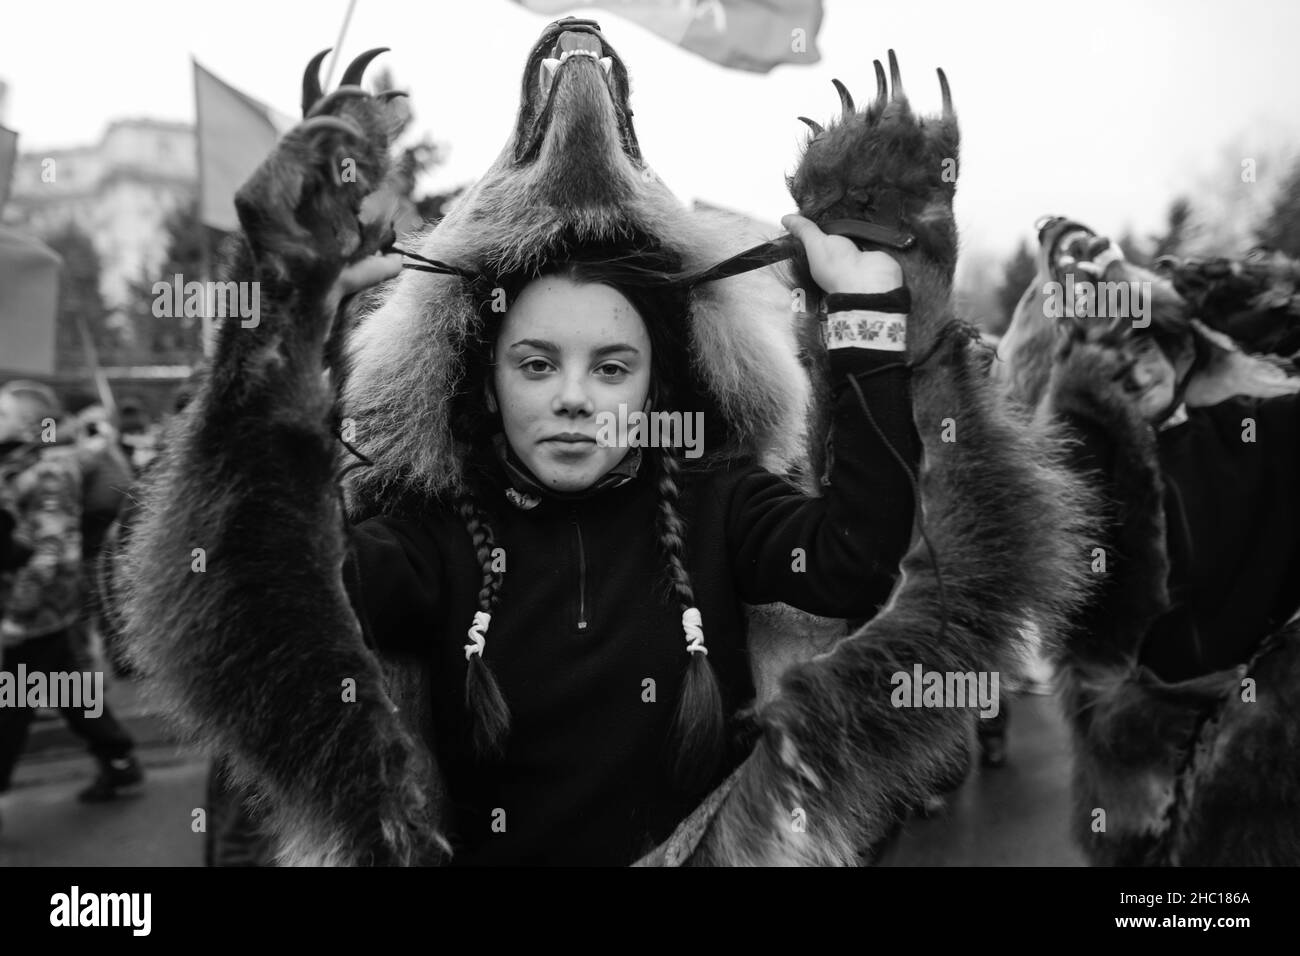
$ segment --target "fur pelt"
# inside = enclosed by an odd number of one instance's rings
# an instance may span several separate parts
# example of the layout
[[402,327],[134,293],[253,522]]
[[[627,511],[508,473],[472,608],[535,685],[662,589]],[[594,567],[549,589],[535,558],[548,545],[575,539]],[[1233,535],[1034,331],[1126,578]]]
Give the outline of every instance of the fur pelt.
[[[121,561],[123,634],[129,654],[153,696],[194,739],[225,759],[235,782],[260,793],[264,827],[277,839],[282,863],[333,865],[438,863],[451,852],[439,829],[440,782],[427,747],[417,743],[414,712],[398,712],[399,689],[365,647],[342,581],[346,528],[335,475],[334,397],[321,368],[335,309],[329,293],[344,266],[379,250],[385,230],[360,218],[362,201],[389,175],[387,131],[392,123],[381,100],[350,94],[335,98],[284,138],[235,197],[242,230],[222,270],[225,280],[260,283],[260,316],[252,328],[228,321],[219,330],[215,354],[190,405],[170,426],[164,451],[150,472],[134,533]],[[344,156],[355,161],[356,182],[339,189],[336,177]]]
[[[1166,532],[1154,432],[1115,387],[1104,386],[1119,374],[1123,360],[1113,337],[1094,332],[1059,356],[1044,394],[1043,413],[1088,423],[1102,430],[1114,444],[1113,484],[1115,537],[1107,548],[1124,559],[1099,611],[1089,615],[1088,624],[1056,647],[1055,662],[1074,747],[1072,834],[1094,865],[1243,865],[1300,863],[1300,768],[1294,759],[1300,739],[1300,627],[1292,626],[1267,643],[1267,651],[1238,667],[1175,683],[1164,682],[1137,663],[1140,646],[1152,623],[1169,608]],[[1244,691],[1247,676],[1255,682],[1252,701]]]
[[[950,295],[957,240],[951,209],[958,141],[955,116],[919,120],[906,102],[891,51],[892,95],[887,97],[879,63],[879,97],[866,111],[856,112],[847,96],[843,116],[812,141],[790,185],[802,212],[817,220],[869,216],[874,205],[898,204],[904,229],[918,237],[915,248],[898,256],[912,297],[907,354],[913,363],[913,414],[925,447],[919,482],[922,530],[902,562],[902,577],[879,616],[824,654],[785,670],[776,697],[756,714],[764,736],[738,771],[644,863],[707,865],[852,865],[862,862],[918,796],[942,790],[966,773],[971,725],[968,711],[955,708],[900,709],[891,703],[892,676],[916,665],[938,672],[1015,672],[1022,658],[1024,625],[1033,621],[1047,640],[1055,639],[1087,590],[1087,493],[1062,464],[1059,443],[1047,423],[1033,423],[1001,395],[987,374],[989,356],[953,318]],[[955,425],[955,440],[943,439],[947,424]]]
[[[342,452],[331,433],[339,418],[351,419],[357,445],[375,464],[344,482],[350,516],[383,510],[405,495],[452,495],[461,487],[461,451],[450,438],[447,398],[461,375],[460,349],[475,315],[461,280],[407,271],[346,341],[334,371],[344,390],[339,408],[319,368],[334,316],[326,294],[344,264],[374,252],[383,242],[383,223],[361,222],[363,199],[386,183],[389,117],[381,101],[349,95],[327,97],[315,116],[285,138],[236,198],[244,231],[224,268],[225,279],[262,282],[262,319],[255,328],[222,327],[214,360],[193,403],[176,424],[144,495],[143,515],[121,571],[128,588],[123,607],[131,653],[159,699],[195,738],[228,759],[234,777],[262,794],[267,827],[278,836],[283,863],[441,863],[448,847],[439,832],[441,785],[432,757],[426,686],[416,661],[378,660],[364,649],[341,579],[346,525],[334,477]],[[730,218],[691,211],[674,198],[642,160],[628,109],[626,69],[611,48],[612,77],[585,57],[566,65],[546,102],[537,87],[538,67],[564,27],[545,30],[527,65],[518,122],[498,161],[437,228],[410,244],[423,255],[476,271],[534,266],[558,252],[556,242],[649,237],[676,253],[687,271],[712,264],[754,243]],[[798,469],[809,478],[805,442],[811,410],[809,377],[801,365],[787,286],[769,269],[700,287],[691,301],[693,358],[739,452],[753,454],[774,470]],[[335,175],[343,155],[357,160],[358,182],[340,190]]]
[[[1190,381],[1184,400],[1189,407],[1211,406],[1233,395],[1268,397],[1300,391],[1300,378],[1290,377],[1271,359],[1246,353],[1234,340],[1196,320],[1169,280],[1150,271],[1125,263],[1112,266],[1114,281],[1149,283],[1152,313],[1167,312],[1192,321],[1193,331],[1205,360]],[[1037,408],[1043,401],[1055,358],[1069,331],[1069,323],[1048,318],[1049,282],[1060,280],[1047,258],[1048,243],[1045,236],[1037,257],[1037,274],[1020,298],[1011,321],[998,346],[998,360],[993,370],[1002,387],[1028,408]]]
[[[681,256],[686,271],[707,267],[754,244],[758,237],[740,234],[734,217],[689,209],[650,170],[621,149],[617,112],[593,66],[570,74],[557,89],[552,122],[535,164],[515,166],[516,132],[490,170],[460,198],[444,220],[413,245],[421,255],[473,270],[527,268],[544,262],[566,235],[595,241],[635,233],[654,238]],[[461,490],[461,450],[451,443],[447,400],[461,373],[461,341],[478,319],[460,278],[407,271],[375,313],[362,322],[349,347],[349,374],[343,398],[346,414],[357,421],[359,442],[376,466],[354,472],[348,489],[356,512],[372,509],[375,501],[409,489],[429,496]],[[790,294],[772,270],[760,270],[695,288],[691,304],[693,357],[736,442],[778,472],[803,464],[810,389],[808,376],[798,362]]]
[[[237,779],[258,789],[285,863],[420,864],[447,860],[425,688],[415,661],[377,661],[365,648],[341,579],[348,517],[383,509],[404,494],[449,494],[459,487],[459,452],[450,437],[445,398],[460,373],[456,351],[471,314],[458,280],[405,274],[347,343],[341,408],[320,368],[334,314],[328,291],[344,266],[382,247],[383,230],[359,223],[363,201],[388,175],[386,117],[378,100],[350,95],[327,99],[330,124],[310,119],[280,144],[237,197],[243,233],[224,276],[263,284],[258,327],[222,326],[210,373],[170,436],[125,560],[125,619],[133,659],[183,724],[228,761]],[[1059,465],[1055,441],[1005,404],[986,380],[986,359],[951,321],[949,292],[956,249],[947,158],[956,159],[956,121],[924,126],[898,98],[846,119],[809,150],[800,173],[824,172],[817,183],[795,177],[799,208],[819,221],[845,212],[818,198],[844,184],[921,197],[904,206],[919,246],[901,258],[914,303],[908,358],[928,357],[913,374],[915,417],[925,445],[920,508],[943,578],[918,540],[904,562],[901,583],[879,619],[814,662],[789,667],[760,719],[768,734],[716,805],[697,862],[853,862],[916,796],[940,789],[964,770],[970,724],[966,710],[898,710],[890,706],[890,673],[919,663],[936,670],[980,671],[1013,669],[1023,623],[1054,634],[1086,586],[1083,493]],[[525,69],[525,95],[515,133],[494,168],[416,248],[421,254],[466,268],[526,266],[563,233],[594,240],[631,230],[660,239],[692,266],[712,264],[750,242],[682,207],[642,162],[626,103],[626,72],[615,54],[610,82],[591,58],[573,57],[562,69],[545,108],[537,91],[538,66],[562,27],[546,30]],[[776,469],[802,462],[810,410],[808,385],[791,328],[790,289],[771,273],[728,279],[696,294],[692,310],[695,360],[736,441]],[[355,423],[356,444],[375,464],[348,476],[346,505],[338,494],[335,425],[341,416]],[[356,188],[336,188],[342,156],[357,159]],[[807,808],[808,832],[792,835],[786,821],[793,806]],[[956,423],[956,442],[939,438],[948,417]]]

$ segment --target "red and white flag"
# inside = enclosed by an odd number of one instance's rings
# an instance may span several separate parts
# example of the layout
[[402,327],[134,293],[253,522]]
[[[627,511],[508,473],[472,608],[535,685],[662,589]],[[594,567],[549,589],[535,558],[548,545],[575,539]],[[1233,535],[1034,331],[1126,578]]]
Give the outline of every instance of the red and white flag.
[[667,40],[723,66],[762,74],[781,64],[812,64],[821,60],[816,41],[823,15],[823,0],[589,0],[585,3],[560,0],[516,0],[529,10],[552,17],[586,6],[606,10],[639,24]]

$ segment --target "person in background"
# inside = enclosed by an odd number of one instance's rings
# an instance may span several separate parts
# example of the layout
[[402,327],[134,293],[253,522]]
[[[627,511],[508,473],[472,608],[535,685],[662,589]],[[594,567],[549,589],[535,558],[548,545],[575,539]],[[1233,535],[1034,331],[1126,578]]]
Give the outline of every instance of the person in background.
[[[56,395],[41,383],[12,380],[0,387],[0,532],[0,642],[4,669],[11,672],[23,664],[28,672],[78,672],[81,668],[73,647],[72,635],[84,614],[83,552],[82,548],[83,478],[72,434],[58,435],[62,409]],[[133,741],[105,704],[99,717],[87,717],[83,708],[60,708],[64,720],[87,743],[100,768],[96,780],[78,795],[83,802],[111,801],[120,789],[142,782],[143,772],[133,753]],[[9,789],[12,771],[25,745],[34,710],[29,707],[0,707],[0,793]]]
[[119,446],[130,463],[134,474],[139,474],[144,463],[141,459],[147,450],[144,446],[149,444],[149,437],[150,424],[147,412],[139,401],[133,398],[126,398],[119,404],[118,415]]
[[[1080,322],[1059,349],[1047,388],[1051,411],[1076,438],[1075,465],[1105,496],[1092,564],[1102,586],[1063,649],[1059,669],[1075,738],[1076,802],[1081,808],[1106,807],[1112,824],[1105,832],[1089,828],[1079,812],[1076,833],[1094,865],[1231,865],[1300,862],[1295,820],[1300,819],[1300,775],[1296,771],[1294,700],[1300,640],[1300,382],[1255,370],[1266,363],[1238,351],[1232,341],[1201,324],[1167,282],[1116,260],[1109,268],[1125,280],[1150,283],[1148,314]],[[1262,688],[1258,705],[1243,688],[1246,675]]]
[[103,404],[93,402],[79,409],[67,422],[73,431],[76,450],[82,474],[82,536],[83,578],[86,600],[86,611],[73,634],[74,648],[83,662],[93,659],[94,635],[104,636],[103,603],[96,571],[98,560],[108,532],[122,508],[134,479],[133,469],[119,442],[119,437],[110,414]]

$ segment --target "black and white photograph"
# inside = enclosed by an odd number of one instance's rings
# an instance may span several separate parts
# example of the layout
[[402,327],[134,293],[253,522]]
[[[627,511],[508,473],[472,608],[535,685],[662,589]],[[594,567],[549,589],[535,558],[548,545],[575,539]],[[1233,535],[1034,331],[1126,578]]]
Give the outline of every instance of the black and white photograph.
[[164,891],[160,869],[206,870],[214,899],[248,884],[211,872],[226,867],[876,867],[925,871],[1002,913],[1015,894],[962,868],[994,868],[1031,886],[1053,871],[1107,871],[1111,880],[1080,913],[1111,935],[1162,927],[1228,935],[1265,925],[1246,875],[1300,865],[1300,59],[1300,7],[1288,0],[1099,0],[1081,5],[843,0],[228,0],[75,0],[53,7],[8,0],[0,7],[0,863],[57,887],[22,923],[150,936],[150,893],[114,893],[113,872]]

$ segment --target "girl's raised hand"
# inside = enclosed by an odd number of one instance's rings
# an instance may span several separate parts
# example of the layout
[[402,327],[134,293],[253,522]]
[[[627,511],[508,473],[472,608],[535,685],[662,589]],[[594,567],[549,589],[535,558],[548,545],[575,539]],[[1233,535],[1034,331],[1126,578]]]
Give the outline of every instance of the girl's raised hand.
[[827,235],[812,221],[795,213],[782,217],[781,224],[801,241],[805,249],[812,277],[826,294],[839,293],[872,294],[889,292],[903,285],[902,268],[890,254],[877,251],[861,251],[850,238]]

